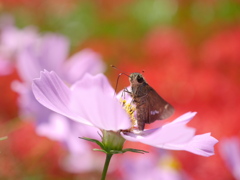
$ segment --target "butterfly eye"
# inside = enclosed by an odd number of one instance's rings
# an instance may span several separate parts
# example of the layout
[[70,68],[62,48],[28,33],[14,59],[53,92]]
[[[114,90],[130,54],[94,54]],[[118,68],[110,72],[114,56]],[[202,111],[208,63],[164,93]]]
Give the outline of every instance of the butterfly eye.
[[142,77],[141,76],[137,76],[137,79],[138,83],[142,83],[144,81]]

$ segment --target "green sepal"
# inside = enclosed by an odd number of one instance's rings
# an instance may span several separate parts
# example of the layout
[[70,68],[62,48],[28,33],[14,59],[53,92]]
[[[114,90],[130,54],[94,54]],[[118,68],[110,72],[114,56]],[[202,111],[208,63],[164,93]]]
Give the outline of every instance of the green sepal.
[[149,152],[142,150],[138,149],[126,148],[128,149],[118,150],[110,150],[110,154],[122,154],[128,152],[141,153],[142,154],[147,153]]
[[78,137],[81,139],[85,140],[96,143],[98,145],[103,149],[105,149],[103,144],[99,141],[95,139],[88,138],[84,137]]
[[139,149],[127,148],[122,150],[124,154],[126,152],[131,152],[144,154],[145,153],[150,153],[147,151],[141,150]]
[[123,150],[110,150],[110,154],[120,154],[125,153],[121,151]]
[[110,150],[105,147],[102,142],[98,141],[99,140],[83,137],[78,137],[81,139],[96,143],[98,145],[102,148],[100,149],[96,149],[96,148],[92,150],[102,152],[108,154],[122,154],[128,152],[138,153],[145,154],[143,153],[148,153],[148,151],[146,151],[138,149],[128,148],[120,150]]
[[108,152],[102,149],[98,149],[94,148],[93,151],[97,151],[106,153],[107,155],[108,153]]

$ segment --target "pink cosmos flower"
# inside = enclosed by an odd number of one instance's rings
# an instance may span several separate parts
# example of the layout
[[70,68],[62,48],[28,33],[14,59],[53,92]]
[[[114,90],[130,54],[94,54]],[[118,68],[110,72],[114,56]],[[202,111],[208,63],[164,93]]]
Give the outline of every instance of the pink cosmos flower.
[[113,97],[114,91],[107,79],[102,73],[94,76],[87,74],[79,81],[69,87],[61,80],[55,72],[50,72],[46,71],[41,72],[41,76],[33,81],[32,87],[35,98],[44,106],[71,119],[84,124],[96,127],[102,130],[109,131],[119,132],[120,135],[127,140],[139,142],[160,148],[175,150],[183,150],[204,156],[210,156],[214,154],[214,146],[218,141],[208,133],[199,135],[195,135],[195,129],[185,126],[196,114],[195,112],[189,112],[181,116],[172,122],[155,129],[145,130],[140,133],[129,131],[132,125],[128,115],[119,102],[116,97]]
[[[24,119],[30,119],[35,121],[36,125],[36,131],[39,135],[48,137],[53,140],[61,142],[68,151],[69,155],[63,158],[62,163],[63,168],[71,172],[78,173],[82,171],[87,171],[96,170],[92,163],[97,159],[92,153],[88,155],[85,154],[86,149],[88,150],[92,149],[89,143],[81,140],[77,137],[84,136],[95,138],[99,138],[96,128],[77,123],[46,108],[36,101],[31,89],[31,84],[33,79],[39,76],[39,71],[46,69],[56,71],[66,83],[70,84],[83,76],[87,72],[93,74],[104,71],[104,64],[98,54],[89,49],[85,49],[78,52],[69,58],[68,57],[69,40],[63,36],[56,34],[48,33],[31,42],[18,50],[16,68],[22,81],[15,81],[12,85],[13,88],[19,95],[18,103],[19,101],[20,116]],[[79,166],[80,159],[84,166]]]

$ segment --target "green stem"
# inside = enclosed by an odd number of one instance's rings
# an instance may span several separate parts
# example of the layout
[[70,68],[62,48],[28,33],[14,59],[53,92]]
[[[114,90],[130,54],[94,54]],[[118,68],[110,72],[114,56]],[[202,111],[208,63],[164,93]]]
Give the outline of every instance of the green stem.
[[101,180],[105,180],[107,172],[111,158],[113,154],[106,154],[106,158],[103,171],[102,173],[102,177]]

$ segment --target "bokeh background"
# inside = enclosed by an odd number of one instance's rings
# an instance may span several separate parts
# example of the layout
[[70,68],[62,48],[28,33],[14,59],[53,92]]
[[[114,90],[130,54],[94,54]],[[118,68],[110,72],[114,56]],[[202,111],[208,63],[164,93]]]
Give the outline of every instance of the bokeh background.
[[[159,173],[165,174],[170,173],[176,176],[167,175],[168,179],[189,179],[204,180],[209,179],[228,180],[240,178],[233,174],[234,163],[230,164],[222,157],[221,143],[229,138],[237,138],[236,142],[240,142],[240,24],[240,1],[236,0],[126,0],[119,1],[100,0],[0,0],[0,8],[1,28],[11,20],[19,31],[30,26],[36,28],[39,34],[58,33],[69,39],[70,45],[69,56],[88,47],[100,55],[106,66],[105,73],[114,87],[119,72],[109,66],[113,64],[124,72],[144,72],[145,79],[159,94],[175,107],[175,115],[165,121],[170,121],[182,114],[189,111],[198,111],[197,115],[188,125],[197,129],[197,133],[204,133],[209,132],[220,141],[215,147],[215,155],[207,158],[181,151],[163,151],[140,144],[127,142],[124,147],[141,148],[150,152],[148,155],[127,154],[114,156],[108,178],[113,179],[132,179],[129,174],[145,170],[151,178],[151,169],[156,168]],[[6,140],[0,141],[0,179],[48,180],[55,179],[79,180],[84,179],[99,179],[103,162],[95,160],[94,165],[99,167],[84,171],[71,172],[71,167],[64,168],[61,160],[70,154],[62,143],[40,135],[35,132],[36,124],[34,119],[25,119],[19,115],[18,93],[13,90],[12,85],[13,81],[21,80],[16,65],[16,58],[13,53],[8,60],[12,66],[8,72],[0,74],[0,137],[9,136]],[[129,85],[128,78],[122,76],[119,81],[118,90]],[[147,127],[157,127],[160,122],[156,122]],[[80,158],[78,165],[84,166]],[[100,152],[90,152],[102,156]],[[76,143],[81,140],[76,138]]]

